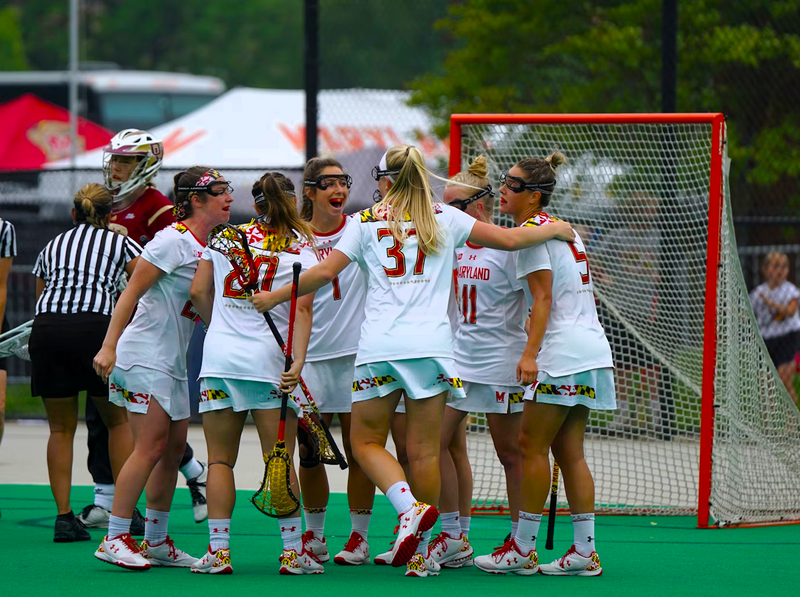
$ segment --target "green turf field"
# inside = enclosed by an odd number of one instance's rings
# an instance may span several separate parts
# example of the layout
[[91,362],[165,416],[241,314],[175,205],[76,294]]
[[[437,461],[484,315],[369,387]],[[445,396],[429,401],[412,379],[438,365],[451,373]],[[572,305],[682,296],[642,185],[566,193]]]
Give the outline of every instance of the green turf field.
[[[591,591],[592,597],[629,595],[676,596],[792,595],[798,590],[793,566],[787,558],[800,549],[800,526],[715,530],[696,530],[693,518],[598,517],[597,542],[605,574],[598,578],[504,577],[485,574],[476,569],[444,570],[439,577],[423,579],[404,578],[402,569],[366,565],[353,568],[327,564],[323,576],[279,577],[277,560],[281,546],[276,522],[259,513],[247,501],[248,494],[241,491],[232,524],[233,576],[215,577],[193,574],[183,569],[155,569],[145,572],[128,572],[98,561],[92,556],[103,531],[92,530],[93,541],[70,544],[52,543],[55,510],[48,486],[0,485],[0,535],[11,557],[0,585],[0,595],[17,596],[50,595],[62,597],[108,594],[108,590],[127,595],[256,595],[304,590],[330,597],[401,595],[399,591],[413,591],[413,596],[538,594],[554,597]],[[171,535],[179,547],[199,557],[208,543],[207,524],[194,524],[187,495],[178,495],[170,523]],[[488,553],[508,531],[505,518],[473,517],[470,536],[478,554]],[[326,533],[332,554],[341,549],[350,530],[345,495],[335,494],[331,498]],[[395,522],[392,509],[382,496],[377,497],[369,543],[374,554],[387,550]],[[558,517],[555,552],[540,549],[540,559],[547,562],[556,552],[560,555],[571,545],[572,532],[569,517]],[[73,490],[73,507],[77,510],[92,499],[91,487],[78,487]]]

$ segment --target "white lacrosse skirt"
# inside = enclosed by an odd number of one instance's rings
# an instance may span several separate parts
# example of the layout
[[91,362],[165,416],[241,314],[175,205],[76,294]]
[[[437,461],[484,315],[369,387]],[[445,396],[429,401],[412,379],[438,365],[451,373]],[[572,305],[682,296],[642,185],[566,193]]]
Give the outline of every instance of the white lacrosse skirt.
[[352,405],[352,390],[356,355],[352,354],[318,361],[306,362],[302,371],[302,375],[311,395],[321,413],[350,413]]
[[456,368],[454,358],[422,358],[366,363],[355,367],[352,398],[353,402],[362,401],[385,396],[398,389],[404,390],[406,400],[410,399],[414,400],[429,398],[449,391],[455,399],[465,397],[463,385]]
[[[199,412],[203,413],[231,408],[236,412],[256,410],[280,409],[282,394],[278,386],[272,383],[259,381],[235,379],[224,379],[213,377],[205,377],[200,379],[200,397]],[[299,416],[300,410],[298,399],[299,386],[289,397],[288,406]]]
[[520,386],[503,386],[464,381],[463,386],[467,398],[457,399],[448,403],[448,407],[467,412],[500,414],[521,413],[523,409],[524,388]]
[[115,366],[109,378],[109,401],[118,406],[124,406],[129,412],[142,414],[146,414],[152,401],[155,400],[174,422],[189,418],[190,414],[190,401],[187,380],[177,379],[163,372],[137,365],[132,365],[128,370]]
[[539,403],[559,405],[571,407],[581,405],[593,410],[616,410],[616,404],[613,368],[598,368],[560,377],[553,377],[542,371],[538,372],[537,381],[525,390],[524,400],[535,400]]

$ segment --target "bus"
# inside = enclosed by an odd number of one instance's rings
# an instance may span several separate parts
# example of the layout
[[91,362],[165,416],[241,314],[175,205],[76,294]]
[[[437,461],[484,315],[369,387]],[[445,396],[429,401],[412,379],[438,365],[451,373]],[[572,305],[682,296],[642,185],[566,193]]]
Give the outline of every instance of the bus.
[[[83,117],[114,132],[129,128],[148,130],[187,114],[210,102],[224,92],[226,87],[222,80],[215,77],[153,71],[131,71],[114,68],[102,68],[97,70],[82,70],[78,72],[78,114]],[[4,103],[27,93],[32,93],[44,100],[65,108],[69,109],[69,71],[21,71],[17,72],[0,72],[0,103]]]

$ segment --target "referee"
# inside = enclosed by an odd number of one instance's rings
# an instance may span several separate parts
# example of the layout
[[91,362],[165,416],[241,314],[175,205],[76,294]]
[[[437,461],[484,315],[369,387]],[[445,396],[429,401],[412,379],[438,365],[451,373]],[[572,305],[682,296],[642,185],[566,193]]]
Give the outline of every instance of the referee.
[[118,283],[125,273],[132,273],[142,248],[133,241],[108,229],[112,206],[111,195],[102,185],[92,183],[82,187],[75,197],[72,213],[76,228],[59,235],[47,244],[37,257],[33,272],[36,277],[37,304],[29,344],[32,365],[31,394],[43,398],[50,429],[47,456],[49,480],[58,511],[55,525],[54,542],[88,541],[91,537],[71,511],[70,501],[73,444],[78,415],[78,393],[85,390],[98,409],[109,431],[109,446],[112,468],[116,476],[133,449],[133,438],[127,422],[127,411],[108,402],[108,386],[93,370],[92,359],[102,344],[115,303]]

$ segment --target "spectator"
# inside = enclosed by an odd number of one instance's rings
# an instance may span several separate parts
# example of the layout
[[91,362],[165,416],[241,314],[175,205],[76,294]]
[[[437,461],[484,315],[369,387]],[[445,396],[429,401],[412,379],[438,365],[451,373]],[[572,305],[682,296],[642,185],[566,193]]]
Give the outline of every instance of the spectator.
[[762,272],[765,282],[755,288],[750,294],[750,300],[762,338],[784,385],[795,404],[799,402],[794,388],[795,366],[795,356],[797,352],[800,335],[800,316],[798,312],[798,302],[800,298],[800,289],[787,280],[789,262],[787,254],[772,251],[765,258],[762,265]]

